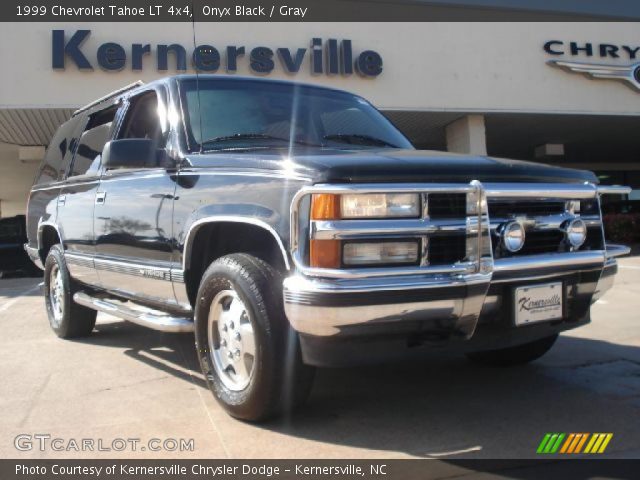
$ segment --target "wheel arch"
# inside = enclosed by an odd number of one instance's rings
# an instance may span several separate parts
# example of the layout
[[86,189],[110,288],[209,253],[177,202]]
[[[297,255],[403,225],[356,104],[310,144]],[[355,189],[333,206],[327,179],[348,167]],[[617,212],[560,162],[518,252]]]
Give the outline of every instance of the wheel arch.
[[250,253],[272,265],[276,269],[284,273],[291,269],[291,264],[283,240],[274,228],[265,222],[258,219],[233,216],[214,216],[200,219],[191,225],[185,237],[183,245],[182,266],[188,297],[192,304],[195,298],[202,275],[210,263],[221,256],[233,253]]
[[48,222],[41,222],[38,227],[38,252],[43,265],[44,265],[49,251],[52,246],[58,243],[62,244],[62,237],[58,228],[55,224]]

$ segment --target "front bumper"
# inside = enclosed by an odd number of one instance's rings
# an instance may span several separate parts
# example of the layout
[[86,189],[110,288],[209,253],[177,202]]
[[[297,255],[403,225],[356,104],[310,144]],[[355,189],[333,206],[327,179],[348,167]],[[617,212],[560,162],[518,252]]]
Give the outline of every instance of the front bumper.
[[[617,267],[614,256],[626,253],[625,247],[612,247],[606,251],[592,251],[539,255],[496,260],[490,273],[461,275],[387,277],[358,279],[328,279],[310,278],[298,275],[287,278],[284,283],[284,302],[286,315],[294,329],[300,334],[305,362],[317,365],[344,365],[393,356],[407,347],[426,343],[470,350],[501,348],[530,341],[588,323],[589,305],[611,287]],[[513,323],[511,299],[516,286],[557,281],[563,281],[565,294],[565,315],[561,321],[516,328]]]

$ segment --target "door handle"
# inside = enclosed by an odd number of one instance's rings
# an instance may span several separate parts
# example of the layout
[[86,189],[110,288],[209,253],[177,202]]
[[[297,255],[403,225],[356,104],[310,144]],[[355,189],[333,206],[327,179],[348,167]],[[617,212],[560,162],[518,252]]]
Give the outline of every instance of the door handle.
[[66,195],[59,195],[57,202],[58,205],[60,206],[65,204],[66,200]]
[[104,204],[106,199],[106,192],[98,192],[97,194],[96,192],[95,203],[96,204]]

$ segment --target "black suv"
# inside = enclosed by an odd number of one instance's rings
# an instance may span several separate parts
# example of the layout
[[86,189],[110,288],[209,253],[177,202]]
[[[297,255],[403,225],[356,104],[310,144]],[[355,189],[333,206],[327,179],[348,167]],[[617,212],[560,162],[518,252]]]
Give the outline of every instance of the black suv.
[[601,187],[592,173],[525,162],[416,150],[390,122],[364,99],[346,92],[280,81],[202,75],[175,77],[126,87],[79,109],[54,135],[33,187],[28,208],[28,254],[44,270],[46,306],[51,328],[62,338],[90,335],[99,310],[141,325],[168,332],[194,332],[200,364],[212,392],[231,415],[254,421],[301,403],[311,388],[314,366],[335,366],[399,357],[426,347],[443,346],[464,352],[473,360],[500,365],[529,362],[547,352],[560,332],[589,322],[589,305],[611,285],[616,268],[615,256],[629,252],[625,247],[605,245],[600,210],[600,194],[629,192],[624,187]]

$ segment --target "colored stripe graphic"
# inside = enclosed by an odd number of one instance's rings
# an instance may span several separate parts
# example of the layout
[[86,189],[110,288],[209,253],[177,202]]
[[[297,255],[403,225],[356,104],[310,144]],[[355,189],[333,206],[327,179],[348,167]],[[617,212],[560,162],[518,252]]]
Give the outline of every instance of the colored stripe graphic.
[[551,436],[550,432],[549,434],[548,432],[543,438],[537,450],[537,453],[543,453],[545,447]]
[[588,433],[583,433],[581,439],[576,447],[574,454],[575,453],[580,453],[589,435]]
[[608,445],[613,435],[612,433],[594,433],[590,441],[585,450],[585,453],[591,453],[589,454],[599,453],[603,453]]
[[557,452],[561,445],[563,440],[565,437],[565,433],[547,433],[543,438],[537,449],[537,453],[552,454]]
[[607,433],[605,439],[602,444],[598,452],[600,454],[604,452],[609,443],[612,438],[613,434],[611,433]]
[[546,433],[544,436],[537,449],[537,454],[553,454],[557,453],[564,454],[578,454],[582,453],[595,454],[602,454],[606,449],[613,436],[613,433],[571,433],[567,434],[563,433]]
[[561,449],[559,453],[561,453],[563,454],[567,452],[569,446],[576,436],[575,433],[571,433],[567,438]]
[[585,453],[591,453],[591,450],[594,444],[597,439],[597,434],[594,434],[589,441],[585,450]]
[[555,453],[556,453],[560,446],[562,441],[565,437],[565,435],[564,433],[560,433],[555,443],[551,449],[550,453],[554,454]]
[[546,454],[551,453],[551,450],[559,434],[555,433],[553,434],[552,434],[544,450],[545,455]]

